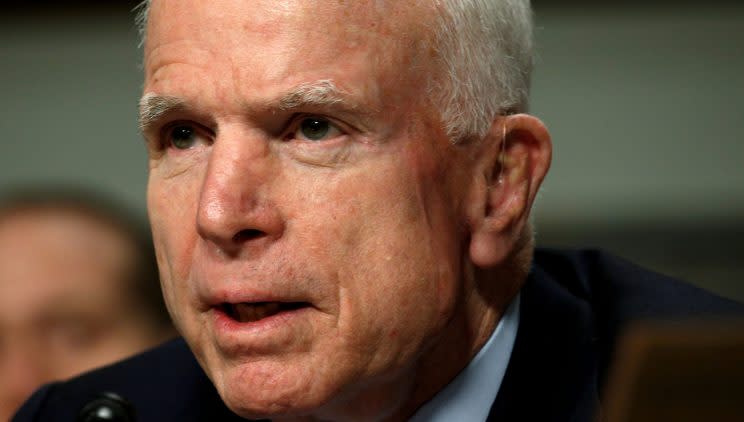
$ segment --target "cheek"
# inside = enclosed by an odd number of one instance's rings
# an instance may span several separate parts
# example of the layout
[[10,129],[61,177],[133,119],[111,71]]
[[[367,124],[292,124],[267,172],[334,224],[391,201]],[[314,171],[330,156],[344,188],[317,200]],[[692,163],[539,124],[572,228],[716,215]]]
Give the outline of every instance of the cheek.
[[172,316],[178,307],[178,302],[186,299],[178,299],[177,280],[187,280],[190,275],[192,255],[196,242],[197,234],[195,229],[196,213],[196,208],[198,201],[198,185],[184,180],[166,179],[161,178],[156,174],[151,174],[148,186],[148,204],[149,216],[153,234],[153,238],[166,304]]
[[180,261],[184,254],[188,254],[193,247],[196,236],[196,215],[199,199],[201,184],[200,172],[196,171],[192,174],[183,174],[178,177],[172,178],[162,177],[159,172],[151,173],[148,185],[148,207],[155,245],[166,257],[169,261],[173,259]]
[[450,319],[456,294],[458,259],[456,238],[451,219],[447,219],[447,207],[438,200],[441,194],[436,184],[428,182],[427,175],[414,172],[407,166],[392,167],[378,164],[375,173],[366,173],[365,177],[351,178],[336,184],[326,200],[313,205],[326,217],[306,239],[322,240],[316,244],[325,246],[316,262],[326,263],[325,273],[337,280],[339,291],[339,331],[347,343],[376,359],[371,366],[404,364]]

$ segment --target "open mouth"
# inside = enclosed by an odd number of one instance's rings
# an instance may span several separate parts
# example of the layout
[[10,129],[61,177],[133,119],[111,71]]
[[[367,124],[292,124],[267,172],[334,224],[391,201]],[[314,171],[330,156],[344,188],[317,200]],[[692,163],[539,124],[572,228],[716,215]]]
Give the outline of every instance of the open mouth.
[[290,312],[311,306],[306,302],[256,302],[254,303],[237,303],[239,304],[224,303],[220,306],[221,310],[228,316],[234,320],[243,323],[248,323],[258,321],[278,314],[284,312]]

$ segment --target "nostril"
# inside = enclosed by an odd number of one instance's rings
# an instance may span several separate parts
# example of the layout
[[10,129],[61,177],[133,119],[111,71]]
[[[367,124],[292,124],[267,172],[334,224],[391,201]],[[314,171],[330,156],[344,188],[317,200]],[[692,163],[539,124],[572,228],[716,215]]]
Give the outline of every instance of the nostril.
[[237,243],[243,243],[243,242],[262,237],[266,235],[266,233],[262,231],[254,229],[245,229],[247,230],[242,230],[233,236],[233,241]]

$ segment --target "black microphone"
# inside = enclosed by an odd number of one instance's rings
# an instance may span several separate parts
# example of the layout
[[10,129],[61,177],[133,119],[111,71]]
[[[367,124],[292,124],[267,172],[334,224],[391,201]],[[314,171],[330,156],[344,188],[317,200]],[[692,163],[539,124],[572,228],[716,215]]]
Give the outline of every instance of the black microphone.
[[117,394],[109,392],[105,392],[84,406],[79,413],[76,422],[136,422],[134,407],[126,400]]

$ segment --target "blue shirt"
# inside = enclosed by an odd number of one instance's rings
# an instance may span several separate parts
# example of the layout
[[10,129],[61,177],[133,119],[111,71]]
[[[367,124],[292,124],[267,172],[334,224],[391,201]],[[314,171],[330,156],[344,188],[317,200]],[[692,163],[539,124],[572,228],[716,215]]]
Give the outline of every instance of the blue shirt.
[[489,412],[501,385],[512,351],[516,337],[519,320],[519,312],[520,296],[517,295],[505,312],[491,336],[482,348],[464,369],[442,390],[416,412],[409,422],[421,422],[486,421]]

